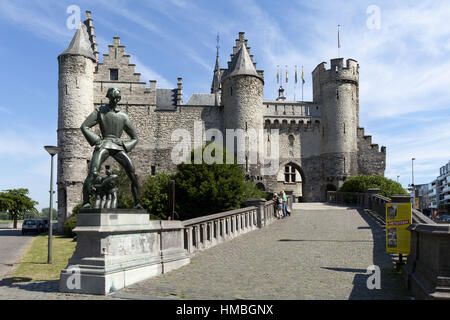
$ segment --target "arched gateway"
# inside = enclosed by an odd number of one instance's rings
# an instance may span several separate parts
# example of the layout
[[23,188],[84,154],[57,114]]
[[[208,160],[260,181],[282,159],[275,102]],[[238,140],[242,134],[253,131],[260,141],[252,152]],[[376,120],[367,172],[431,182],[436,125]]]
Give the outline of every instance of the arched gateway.
[[305,179],[304,173],[300,166],[293,162],[287,162],[281,166],[277,175],[277,192],[283,190],[289,195],[294,195],[297,201],[304,201]]

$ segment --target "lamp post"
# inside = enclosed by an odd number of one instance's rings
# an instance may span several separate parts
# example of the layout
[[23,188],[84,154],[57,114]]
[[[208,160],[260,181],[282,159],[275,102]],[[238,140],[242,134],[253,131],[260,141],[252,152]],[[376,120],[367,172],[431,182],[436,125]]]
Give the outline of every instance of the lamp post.
[[415,209],[415,193],[414,176],[414,160],[417,160],[414,158],[412,158],[412,179],[411,188],[412,186],[413,199],[412,208]]
[[397,182],[398,184],[399,180],[400,175],[397,175]]
[[51,164],[50,185],[50,191],[49,220],[49,224],[48,245],[48,264],[52,264],[52,236],[53,226],[52,222],[53,200],[53,157],[60,152],[61,148],[54,146],[44,146],[45,150],[51,155]]

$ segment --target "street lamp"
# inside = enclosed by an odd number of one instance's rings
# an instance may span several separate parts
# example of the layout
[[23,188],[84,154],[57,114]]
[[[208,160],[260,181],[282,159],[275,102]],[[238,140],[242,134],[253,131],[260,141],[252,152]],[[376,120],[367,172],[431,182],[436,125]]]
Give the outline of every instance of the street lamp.
[[48,264],[52,264],[52,236],[53,226],[52,222],[53,200],[53,157],[61,151],[61,147],[51,146],[44,146],[45,150],[51,155],[51,164],[50,185],[50,190],[49,221],[49,225],[48,246]]
[[414,176],[414,160],[416,160],[416,158],[412,158],[412,182],[411,184],[413,196],[412,208],[415,209],[415,193]]
[[399,179],[400,175],[397,175],[397,183],[399,183]]

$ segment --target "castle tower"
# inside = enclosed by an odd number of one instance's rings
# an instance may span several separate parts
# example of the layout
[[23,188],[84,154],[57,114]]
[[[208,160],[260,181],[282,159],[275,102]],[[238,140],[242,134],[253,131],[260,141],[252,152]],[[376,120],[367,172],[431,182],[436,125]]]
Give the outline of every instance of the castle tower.
[[324,62],[318,65],[313,72],[313,92],[314,102],[322,105],[321,150],[323,162],[323,188],[325,189],[327,185],[332,185],[337,188],[341,186],[346,177],[358,174],[358,158],[357,131],[359,119],[359,66],[356,60],[348,59],[345,66],[342,58],[331,59],[331,68],[327,70]]
[[[257,71],[247,48],[246,41],[244,38],[244,33],[240,33],[239,38],[236,42],[236,46],[227,70],[222,80],[222,101],[224,108],[224,129],[241,129],[245,131],[252,129],[258,130],[263,129],[263,91],[264,81],[261,73]],[[247,174],[251,175],[249,166],[246,165]],[[255,171],[254,175],[259,175]]]
[[96,62],[96,57],[93,52],[87,28],[83,23],[76,32],[69,46],[58,58],[59,69],[58,90],[58,144],[62,149],[58,156],[58,230],[62,230],[64,221],[72,214],[73,207],[82,202],[82,184],[87,174],[88,164],[92,151],[88,143],[84,138],[81,132],[80,127],[85,118],[93,111],[94,102],[93,97],[93,80]]

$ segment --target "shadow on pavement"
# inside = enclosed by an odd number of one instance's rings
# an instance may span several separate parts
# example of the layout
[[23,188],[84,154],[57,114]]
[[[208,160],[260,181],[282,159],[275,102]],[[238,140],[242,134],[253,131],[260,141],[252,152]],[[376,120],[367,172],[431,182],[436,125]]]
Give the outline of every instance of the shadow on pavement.
[[371,240],[334,240],[310,239],[281,239],[277,241],[284,242],[342,242],[346,243],[357,242],[374,242]]
[[16,277],[11,277],[9,278],[5,278],[0,281],[0,287],[7,287],[16,288],[27,291],[40,292],[59,292],[59,280],[32,281],[32,278]]
[[38,235],[37,233],[28,233],[24,235],[22,234],[21,229],[0,229],[0,237],[5,236],[9,236],[18,237],[16,236],[25,237],[30,237]]
[[368,282],[370,276],[371,278],[369,283],[374,283],[374,272],[367,273],[367,270],[357,269],[359,274],[355,274],[352,291],[349,297],[349,300],[401,300],[410,299],[410,296],[403,282],[401,275],[395,271],[393,261],[390,255],[385,252],[385,230],[367,213],[360,209],[356,209],[360,215],[369,226],[372,231],[373,243],[373,259],[374,265],[380,267],[380,279],[381,289],[368,289]]

